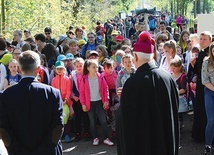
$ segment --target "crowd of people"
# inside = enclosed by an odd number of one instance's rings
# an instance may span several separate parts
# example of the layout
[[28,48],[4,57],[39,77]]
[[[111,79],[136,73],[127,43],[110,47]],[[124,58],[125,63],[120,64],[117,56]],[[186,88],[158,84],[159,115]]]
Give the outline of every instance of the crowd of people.
[[[61,96],[63,103],[63,122],[64,128],[63,135],[61,139],[66,142],[71,142],[73,139],[77,141],[82,139],[87,140],[93,140],[93,145],[99,145],[99,136],[97,130],[97,123],[101,126],[103,138],[103,143],[110,146],[114,145],[115,140],[119,140],[121,154],[125,154],[123,148],[126,145],[121,141],[127,138],[123,133],[116,132],[117,128],[117,114],[118,108],[126,108],[127,113],[130,109],[122,104],[132,102],[129,97],[136,98],[133,102],[139,102],[136,95],[134,88],[128,89],[132,84],[129,80],[129,87],[125,82],[137,73],[135,77],[138,81],[139,67],[145,63],[138,63],[142,56],[147,58],[145,62],[147,63],[151,61],[150,68],[154,65],[171,76],[176,83],[176,91],[173,85],[168,86],[176,92],[178,89],[178,98],[179,102],[176,108],[176,95],[172,93],[174,97],[168,99],[173,99],[175,103],[169,103],[168,106],[173,106],[172,119],[179,121],[179,127],[181,131],[183,127],[183,114],[192,108],[194,113],[194,118],[192,132],[192,137],[197,141],[205,142],[205,154],[210,154],[213,139],[214,121],[212,106],[214,86],[213,77],[214,77],[213,68],[214,55],[213,51],[212,34],[206,30],[197,36],[193,27],[188,28],[188,21],[179,15],[176,19],[176,27],[171,27],[172,17],[168,12],[158,16],[142,14],[136,17],[128,17],[124,20],[119,18],[112,20],[108,20],[104,23],[97,21],[95,30],[88,32],[84,26],[80,27],[70,26],[64,35],[59,36],[58,40],[52,37],[52,28],[46,27],[42,33],[38,33],[33,36],[29,30],[15,30],[13,33],[13,40],[9,41],[4,38],[0,38],[0,91],[4,92],[12,86],[17,85],[22,77],[22,70],[26,71],[23,65],[20,68],[20,56],[24,52],[29,50],[39,54],[41,63],[36,70],[36,78],[39,82],[54,87],[60,91]],[[156,74],[148,79],[143,77],[142,87],[150,87],[147,80],[156,80]],[[177,139],[171,142],[175,144],[169,154],[178,152],[176,147],[178,144]],[[111,127],[112,135],[108,135],[108,125]],[[148,101],[147,97],[152,97],[149,95],[144,97],[142,101]],[[122,126],[119,122],[119,129],[127,123],[123,122]],[[163,77],[167,76],[159,73],[159,71],[155,71]],[[146,91],[140,89],[143,96]],[[162,101],[159,98],[152,102]],[[123,112],[121,118],[126,118]],[[162,150],[163,155],[168,151]],[[162,89],[162,85],[155,87]],[[126,149],[127,153],[133,149]],[[162,138],[167,135],[163,135],[158,138]],[[177,108],[177,113],[173,112]],[[179,116],[177,120],[176,113]],[[161,134],[167,134],[165,131]],[[161,108],[169,108],[167,107],[158,107]],[[149,129],[144,131],[149,132]],[[149,46],[147,43],[149,39]],[[174,126],[177,127],[175,122]]]

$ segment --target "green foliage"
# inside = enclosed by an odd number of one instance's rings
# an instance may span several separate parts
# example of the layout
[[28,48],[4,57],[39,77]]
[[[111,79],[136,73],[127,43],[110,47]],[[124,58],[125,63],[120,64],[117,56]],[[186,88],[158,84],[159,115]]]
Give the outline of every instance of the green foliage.
[[[44,32],[44,28],[48,26],[52,28],[54,38],[59,36],[57,35],[65,34],[71,24],[76,27],[84,25],[88,31],[95,31],[96,21],[100,20],[103,24],[107,19],[117,17],[120,11],[124,11],[126,12],[133,8],[136,8],[135,0],[5,0],[4,4],[5,6],[5,25],[2,25],[4,23],[1,23],[1,29],[0,33],[2,33],[7,39],[12,40],[12,35],[14,30],[18,29],[22,30],[29,29],[33,35]],[[1,8],[3,5],[1,3]]]

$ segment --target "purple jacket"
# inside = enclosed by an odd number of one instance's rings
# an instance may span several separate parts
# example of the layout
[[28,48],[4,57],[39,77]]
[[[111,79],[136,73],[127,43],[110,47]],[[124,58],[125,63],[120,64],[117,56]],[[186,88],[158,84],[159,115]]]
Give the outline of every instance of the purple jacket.
[[[89,111],[90,109],[90,91],[94,91],[92,90],[90,90],[89,86],[88,75],[84,75],[82,79],[82,81],[80,85],[80,102],[81,104],[86,106]],[[108,102],[109,98],[108,86],[105,80],[105,78],[98,73],[97,72],[98,79],[100,90],[100,92],[103,104],[104,102]]]

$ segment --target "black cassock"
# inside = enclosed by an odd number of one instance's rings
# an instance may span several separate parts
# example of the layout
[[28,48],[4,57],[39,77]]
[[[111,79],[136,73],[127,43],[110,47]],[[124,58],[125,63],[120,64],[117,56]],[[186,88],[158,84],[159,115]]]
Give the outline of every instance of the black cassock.
[[118,155],[138,155],[136,154],[145,155],[177,155],[179,146],[179,136],[178,113],[178,92],[176,84],[174,80],[170,74],[155,66],[153,62],[149,62],[139,67],[134,75],[129,78],[126,82],[123,88],[120,101],[121,103],[119,110],[118,108],[117,124],[116,128],[117,134],[117,143]]
[[197,75],[196,92],[196,103],[194,107],[194,117],[192,133],[192,138],[193,138],[198,142],[205,142],[205,130],[207,122],[205,107],[204,98],[204,85],[202,85],[201,80],[201,74],[202,64],[205,57],[208,56],[209,50],[209,46],[202,51],[200,51],[197,59],[196,60],[196,64],[194,65],[193,72]]

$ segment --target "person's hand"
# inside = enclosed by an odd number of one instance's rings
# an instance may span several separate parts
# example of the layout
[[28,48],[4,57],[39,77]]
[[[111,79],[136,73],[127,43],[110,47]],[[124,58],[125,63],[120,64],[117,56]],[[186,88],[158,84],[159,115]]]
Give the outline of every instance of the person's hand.
[[77,103],[79,101],[79,97],[75,96],[73,96],[73,98]]
[[119,87],[117,90],[117,94],[120,98],[122,91],[123,87]]
[[84,105],[82,105],[82,108],[84,112],[87,112],[88,110],[86,106]]
[[109,107],[109,103],[108,102],[104,102],[103,107],[106,111]]

